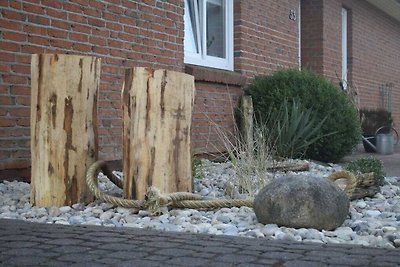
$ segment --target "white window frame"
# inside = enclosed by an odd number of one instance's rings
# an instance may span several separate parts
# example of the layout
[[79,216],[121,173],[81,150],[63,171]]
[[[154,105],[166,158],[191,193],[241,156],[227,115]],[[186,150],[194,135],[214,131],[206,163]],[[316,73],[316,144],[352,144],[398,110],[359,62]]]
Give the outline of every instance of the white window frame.
[[342,16],[341,35],[341,51],[342,56],[341,61],[342,65],[341,67],[342,71],[341,72],[341,77],[342,87],[345,91],[346,90],[348,86],[348,69],[347,54],[348,50],[347,46],[348,42],[347,37],[347,29],[348,23],[347,25],[348,17],[348,13],[347,9],[343,8],[342,7],[341,18]]
[[[233,71],[234,67],[233,60],[234,56],[233,49],[233,0],[222,0],[224,3],[225,29],[225,52],[226,58],[222,58],[206,55],[206,44],[206,6],[207,2],[213,2],[213,0],[185,0],[185,13],[184,17],[185,23],[184,56],[184,63],[227,70]],[[200,6],[199,10],[195,9],[195,18],[198,23],[196,29],[192,29],[189,23],[190,23],[188,1],[192,1]],[[193,30],[196,30],[198,36],[200,36],[197,41],[197,45],[199,48],[199,53],[193,52],[185,48],[195,45],[188,37],[189,34],[193,34]]]

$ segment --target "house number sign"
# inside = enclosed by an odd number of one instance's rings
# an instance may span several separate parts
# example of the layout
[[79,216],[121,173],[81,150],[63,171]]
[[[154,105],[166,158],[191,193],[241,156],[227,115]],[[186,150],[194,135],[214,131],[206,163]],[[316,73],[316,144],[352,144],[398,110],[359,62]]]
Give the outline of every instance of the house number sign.
[[290,10],[289,17],[290,20],[296,21],[296,11],[294,10]]

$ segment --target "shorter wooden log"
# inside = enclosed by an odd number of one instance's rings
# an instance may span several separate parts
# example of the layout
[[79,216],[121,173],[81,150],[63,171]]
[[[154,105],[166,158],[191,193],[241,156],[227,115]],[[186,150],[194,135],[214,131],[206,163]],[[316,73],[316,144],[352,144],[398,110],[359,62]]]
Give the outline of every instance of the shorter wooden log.
[[192,192],[191,145],[191,122],[194,97],[194,77],[186,74],[164,70],[155,70],[138,67],[126,70],[122,93],[123,105],[123,161],[124,183],[124,197],[130,199],[143,199],[150,186],[158,188],[162,193],[183,192]]
[[[373,172],[369,173],[356,174],[356,175],[348,171],[340,171],[332,173],[332,174],[327,178],[337,183],[339,187],[341,187],[346,193],[351,200],[358,199],[366,197],[373,197],[375,194],[380,192],[380,187],[374,173]],[[343,180],[347,180],[344,183],[346,187],[343,188]]]
[[360,188],[355,188],[353,192],[350,197],[350,200],[360,199],[366,197],[374,197],[375,195],[376,194],[380,192],[380,187],[378,186],[372,186],[368,187]]

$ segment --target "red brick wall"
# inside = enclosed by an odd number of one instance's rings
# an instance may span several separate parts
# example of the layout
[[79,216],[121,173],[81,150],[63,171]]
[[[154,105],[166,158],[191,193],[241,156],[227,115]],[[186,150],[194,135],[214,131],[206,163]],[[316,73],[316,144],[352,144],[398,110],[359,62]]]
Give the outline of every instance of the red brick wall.
[[194,154],[213,154],[216,156],[227,149],[222,141],[224,135],[229,135],[235,133],[234,122],[234,110],[237,105],[239,98],[242,94],[242,88],[246,82],[246,78],[238,73],[194,66],[186,66],[186,72],[194,76],[196,80],[196,90],[193,114],[192,137],[192,149]]
[[[299,17],[299,0],[274,1],[272,0],[250,0],[248,1],[235,1],[234,11],[235,10],[234,19],[235,29],[234,38],[235,48],[235,70],[240,72],[247,77],[251,77],[255,75],[271,73],[278,68],[298,68],[299,40],[299,33],[298,29]],[[290,10],[294,10],[297,15],[297,20],[289,20]]]
[[301,64],[303,68],[310,69],[318,73],[323,73],[323,5],[323,1],[307,0],[302,0],[301,3]]
[[[400,123],[400,22],[392,18],[375,7],[365,1],[345,0],[325,0],[321,1],[303,0],[302,5],[303,18],[302,23],[302,66],[312,69],[338,83],[341,76],[341,8],[345,7],[348,11],[348,77],[349,83],[357,88],[360,100],[360,107],[376,108],[381,106],[380,86],[390,82],[393,86],[391,102],[392,111],[395,121],[395,126],[399,129]],[[323,14],[322,18],[307,19],[306,14]],[[316,30],[323,33],[321,38],[316,34]]]
[[120,93],[124,68],[132,66],[142,66],[183,71],[184,67],[183,60],[183,0],[160,1],[152,0],[137,1],[123,0],[96,1],[82,0],[63,1],[59,0],[33,0],[27,1],[5,0],[0,2],[0,146],[0,170],[26,167],[30,165],[30,132],[29,128],[30,84],[30,57],[32,53],[53,53],[82,54],[102,57],[102,66],[99,110],[100,158],[107,160],[120,159],[122,150],[121,143],[121,126]]
[[361,106],[370,108],[373,107],[381,107],[380,87],[384,84],[389,83],[393,83],[393,89],[391,103],[396,128],[400,130],[400,22],[391,18],[386,14],[375,8],[371,5],[362,1],[357,1],[349,3],[344,2],[352,12],[352,34],[353,34],[351,66],[352,70],[352,82],[359,90]]

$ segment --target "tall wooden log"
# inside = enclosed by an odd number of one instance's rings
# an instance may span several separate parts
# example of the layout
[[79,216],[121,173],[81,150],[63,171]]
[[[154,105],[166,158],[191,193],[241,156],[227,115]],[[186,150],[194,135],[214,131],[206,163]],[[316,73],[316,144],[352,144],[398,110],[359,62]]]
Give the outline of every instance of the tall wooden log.
[[151,185],[165,193],[184,191],[192,191],[191,162],[191,138],[190,140],[192,110],[194,98],[194,76],[172,71],[160,70],[154,70],[139,67],[131,69],[126,69],[125,80],[122,91],[123,107],[123,162],[124,184],[124,197],[131,199],[143,199],[146,192]]
[[31,204],[42,207],[71,205],[75,203],[92,201],[93,197],[88,190],[85,180],[86,169],[97,159],[98,152],[97,129],[97,97],[100,79],[100,59],[92,57],[54,54],[32,55],[31,66],[31,156],[32,162],[31,191]]

